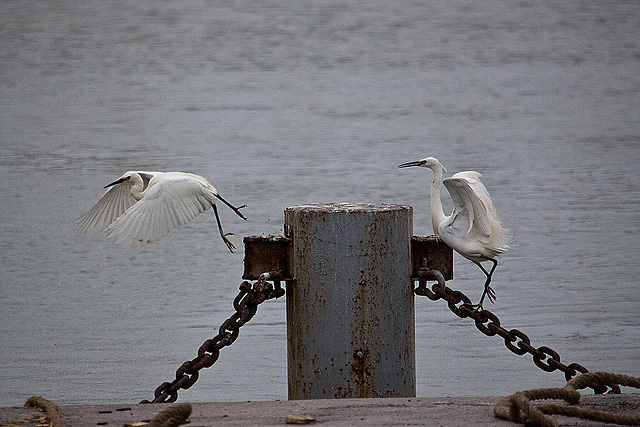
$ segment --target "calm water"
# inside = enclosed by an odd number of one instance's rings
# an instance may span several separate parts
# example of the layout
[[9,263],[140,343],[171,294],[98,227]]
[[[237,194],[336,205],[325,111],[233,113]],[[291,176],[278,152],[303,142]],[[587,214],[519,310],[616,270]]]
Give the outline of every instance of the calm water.
[[[263,2],[43,2],[4,1],[0,3],[0,330],[0,406],[19,405],[36,393],[62,404],[132,402],[151,397],[156,386],[169,379],[232,312],[231,301],[241,281],[243,253],[229,254],[217,234],[213,214],[206,213],[156,244],[137,250],[117,248],[100,234],[76,236],[72,222],[100,197],[102,187],[130,169],[191,171],[210,178],[224,197],[236,204],[246,203],[246,224],[227,209],[221,219],[240,249],[242,235],[281,234],[284,208],[310,202],[404,203],[414,205],[414,234],[431,234],[427,196],[430,171],[396,169],[397,164],[433,155],[452,172],[469,169],[480,170],[504,221],[516,234],[493,279],[499,302],[492,308],[506,327],[524,330],[536,346],[547,345],[559,352],[564,362],[579,362],[589,369],[640,375],[639,259],[640,197],[640,4],[636,1],[591,2],[579,1],[287,2]],[[511,355],[498,338],[487,338],[449,312],[444,303],[417,300],[418,396],[506,395],[522,389],[564,385],[563,375],[539,371],[528,356]],[[285,300],[266,302],[235,344],[179,398],[184,401],[230,401],[287,399]],[[477,300],[484,277],[476,266],[456,255],[455,279],[448,284]]]

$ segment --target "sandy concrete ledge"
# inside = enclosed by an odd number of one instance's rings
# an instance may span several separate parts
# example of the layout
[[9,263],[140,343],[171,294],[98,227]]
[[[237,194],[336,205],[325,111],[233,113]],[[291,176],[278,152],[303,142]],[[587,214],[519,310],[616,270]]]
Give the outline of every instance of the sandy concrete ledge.
[[[286,416],[307,416],[315,418],[315,422],[309,425],[348,426],[390,426],[405,425],[460,426],[474,425],[511,426],[516,424],[494,418],[493,409],[500,397],[480,398],[401,398],[379,399],[329,399],[325,400],[193,403],[190,427],[203,426],[286,426]],[[139,405],[135,404],[107,404],[99,405],[60,406],[63,423],[69,426],[120,426],[124,424],[150,420],[170,404]],[[640,416],[640,394],[622,394],[618,395],[583,396],[579,405],[588,408]],[[15,408],[0,408],[0,425],[35,426],[43,414],[35,409]],[[561,426],[597,426],[601,423],[557,416]]]

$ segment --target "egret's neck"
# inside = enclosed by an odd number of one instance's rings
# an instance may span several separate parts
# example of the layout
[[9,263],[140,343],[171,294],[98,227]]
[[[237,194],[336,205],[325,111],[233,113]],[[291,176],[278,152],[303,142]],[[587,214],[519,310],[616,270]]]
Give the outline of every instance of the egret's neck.
[[132,176],[132,180],[134,184],[131,188],[130,192],[133,198],[139,201],[143,198],[144,194],[144,182],[140,175],[136,174]]
[[441,199],[441,187],[443,179],[443,171],[441,167],[433,168],[434,178],[431,186],[430,197],[430,205],[432,224],[433,231],[436,236],[438,236],[438,225],[445,221],[446,217],[443,210]]

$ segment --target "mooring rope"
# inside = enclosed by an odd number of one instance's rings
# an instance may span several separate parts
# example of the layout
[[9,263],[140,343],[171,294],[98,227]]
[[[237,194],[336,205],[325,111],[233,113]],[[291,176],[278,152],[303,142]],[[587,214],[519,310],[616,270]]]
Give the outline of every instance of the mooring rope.
[[156,415],[146,427],[177,427],[189,422],[188,421],[192,411],[192,407],[190,403],[181,403],[179,404],[171,405]]
[[577,417],[594,421],[624,425],[640,425],[640,416],[627,415],[572,406],[552,404],[534,405],[532,400],[553,399],[561,399],[573,405],[578,403],[581,395],[577,390],[600,385],[617,385],[640,388],[640,378],[631,377],[626,375],[603,372],[593,372],[580,375],[568,381],[564,388],[536,389],[518,392],[501,400],[494,408],[494,413],[496,417],[514,422],[535,426],[559,426],[557,421],[551,414],[573,417]]
[[[192,405],[189,403],[182,403],[169,406],[157,414],[145,427],[176,427],[188,423],[192,410]],[[44,412],[47,420],[48,426],[53,427],[66,427],[61,418],[59,407],[55,403],[40,396],[31,396],[23,406],[27,408],[35,408]],[[126,427],[131,424],[125,424]]]
[[63,423],[61,418],[59,409],[56,404],[40,396],[32,396],[25,402],[24,407],[29,408],[35,408],[41,411],[45,412],[46,418],[48,420],[49,426],[54,427],[65,427],[64,423]]

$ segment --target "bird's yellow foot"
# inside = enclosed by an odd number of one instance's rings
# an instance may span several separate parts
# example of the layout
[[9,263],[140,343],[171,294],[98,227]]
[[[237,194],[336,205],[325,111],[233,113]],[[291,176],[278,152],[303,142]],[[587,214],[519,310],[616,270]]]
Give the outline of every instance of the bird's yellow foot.
[[222,239],[232,254],[234,251],[235,247],[233,244],[226,236],[231,235],[233,235],[233,233],[226,233],[222,234],[223,233],[220,234]]
[[234,212],[239,216],[246,221],[247,219],[240,211],[240,209],[248,207],[244,204],[242,205],[237,207],[233,207]]
[[486,291],[487,291],[486,295],[491,303],[495,303],[496,299],[497,299],[496,296],[495,291],[489,286],[488,286]]
[[472,311],[478,312],[483,310],[483,306],[482,303],[476,304],[471,304],[467,303],[462,305]]

